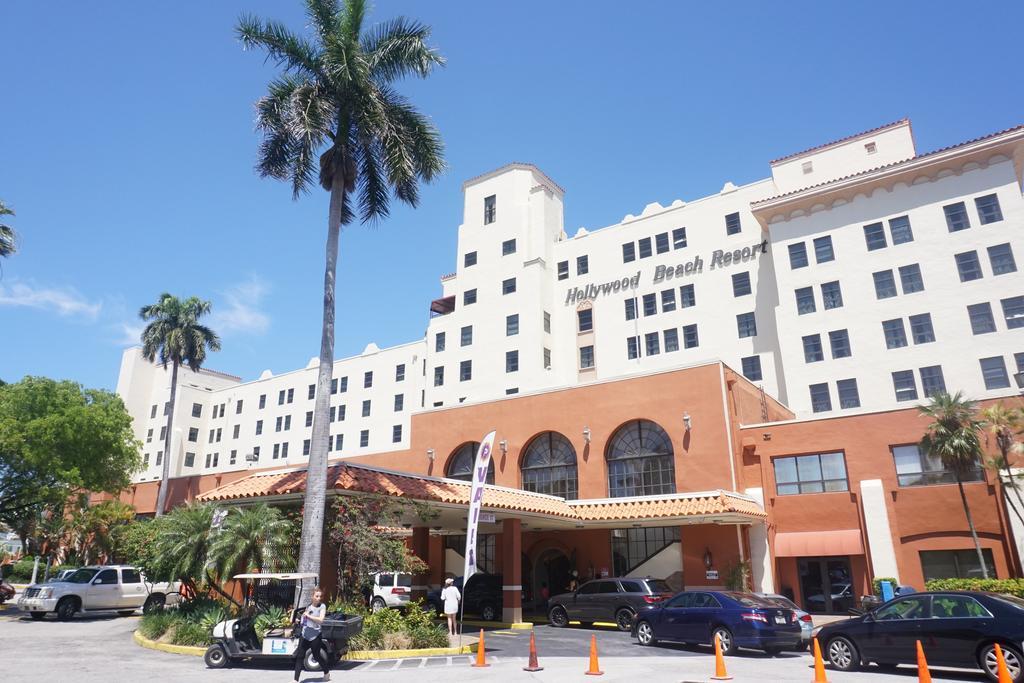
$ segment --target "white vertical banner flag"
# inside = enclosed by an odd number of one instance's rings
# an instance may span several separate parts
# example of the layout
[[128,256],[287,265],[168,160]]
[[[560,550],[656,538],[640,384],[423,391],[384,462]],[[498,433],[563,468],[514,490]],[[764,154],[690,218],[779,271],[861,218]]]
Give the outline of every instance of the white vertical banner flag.
[[495,434],[493,430],[485,436],[480,445],[472,473],[472,484],[467,521],[465,560],[463,579],[463,588],[467,585],[470,578],[477,570],[477,531],[484,490],[491,459]]

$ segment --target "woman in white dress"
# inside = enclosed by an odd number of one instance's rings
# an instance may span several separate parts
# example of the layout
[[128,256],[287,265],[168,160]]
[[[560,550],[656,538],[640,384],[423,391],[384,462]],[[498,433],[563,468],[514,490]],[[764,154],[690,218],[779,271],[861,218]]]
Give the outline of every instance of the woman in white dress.
[[448,577],[445,581],[445,587],[441,593],[441,598],[444,604],[443,607],[447,619],[449,635],[456,636],[456,619],[459,609],[459,603],[461,599],[461,595],[458,589],[454,585],[454,578]]

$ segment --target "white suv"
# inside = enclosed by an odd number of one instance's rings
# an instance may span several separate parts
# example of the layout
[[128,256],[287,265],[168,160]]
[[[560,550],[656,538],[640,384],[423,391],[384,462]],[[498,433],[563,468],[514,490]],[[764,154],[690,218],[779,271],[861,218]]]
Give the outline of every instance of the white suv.
[[411,598],[412,586],[412,575],[408,573],[390,573],[380,572],[373,575],[372,595],[370,597],[370,608],[372,612],[378,612],[386,608],[402,608],[407,607]]
[[27,612],[36,620],[43,619],[48,612],[56,612],[59,619],[70,620],[76,612],[115,611],[123,615],[133,614],[140,607],[146,612],[162,607],[165,603],[175,601],[179,597],[177,584],[151,583],[133,566],[91,566],[80,568],[62,581],[30,585],[24,592],[17,604],[20,610]]

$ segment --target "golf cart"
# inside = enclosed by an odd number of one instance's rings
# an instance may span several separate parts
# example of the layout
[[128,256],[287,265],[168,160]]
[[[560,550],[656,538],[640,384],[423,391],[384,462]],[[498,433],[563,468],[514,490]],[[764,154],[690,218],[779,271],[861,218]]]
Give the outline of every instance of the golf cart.
[[[234,580],[254,582],[245,586],[243,612],[247,616],[218,623],[213,630],[213,642],[204,654],[204,661],[209,668],[224,668],[232,662],[247,659],[293,659],[298,645],[297,633],[293,636],[293,628],[273,628],[267,632],[261,642],[255,628],[256,615],[272,607],[278,607],[287,610],[293,603],[296,587],[308,580],[316,582],[318,575],[311,573],[257,573],[235,575]],[[335,661],[347,652],[349,639],[362,632],[362,616],[337,613],[327,613],[321,632],[329,661]],[[308,672],[321,669],[309,651],[303,665]],[[292,610],[292,623],[295,623],[306,607]]]

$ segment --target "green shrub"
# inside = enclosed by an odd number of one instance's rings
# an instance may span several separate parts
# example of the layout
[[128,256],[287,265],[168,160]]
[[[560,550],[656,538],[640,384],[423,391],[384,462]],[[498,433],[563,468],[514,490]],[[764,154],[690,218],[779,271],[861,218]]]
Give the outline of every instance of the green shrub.
[[211,632],[205,628],[200,624],[187,620],[179,619],[174,622],[174,630],[171,638],[171,642],[176,645],[193,646],[205,646],[211,644]]
[[264,639],[266,632],[274,628],[285,627],[290,626],[290,619],[285,610],[279,607],[272,607],[259,614],[255,617],[254,626],[257,636],[261,642]]
[[215,610],[231,615],[234,613],[232,605],[225,600],[206,596],[196,596],[179,604],[178,609],[180,613],[194,621],[193,616],[203,614]]
[[963,590],[984,591],[1012,595],[1024,599],[1024,579],[980,579],[970,578],[968,579],[942,579],[926,581],[925,588],[929,591],[946,591]]
[[[14,563],[13,568],[7,580],[13,583],[27,583],[31,580],[34,563],[34,557],[25,557]],[[56,565],[51,567],[50,572],[51,577],[60,571],[66,569],[72,569],[77,568],[77,565],[66,564]],[[45,559],[40,557],[40,562],[37,574],[37,581],[42,582],[45,575]]]
[[185,619],[201,626],[208,633],[212,633],[214,627],[218,624],[231,618],[230,613],[219,607],[213,607],[201,612],[194,612]]
[[[364,617],[362,632],[352,640],[351,648],[362,650],[393,649],[395,643],[408,641],[411,647],[417,649],[424,648],[445,647],[449,645],[446,630],[434,622],[431,615],[423,610],[420,601],[411,604],[405,612],[393,609],[386,609]],[[399,635],[405,638],[394,637]]]
[[899,586],[897,579],[892,577],[875,577],[872,582],[873,593],[877,596],[881,597],[882,593],[881,586],[881,581],[889,581],[894,591],[898,584]]
[[327,613],[341,612],[347,615],[359,615],[368,616],[370,613],[366,605],[361,602],[346,600],[337,598],[328,604]]
[[138,628],[139,633],[144,637],[151,640],[156,640],[163,636],[179,618],[174,612],[168,611],[158,611],[143,615]]

